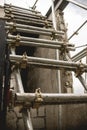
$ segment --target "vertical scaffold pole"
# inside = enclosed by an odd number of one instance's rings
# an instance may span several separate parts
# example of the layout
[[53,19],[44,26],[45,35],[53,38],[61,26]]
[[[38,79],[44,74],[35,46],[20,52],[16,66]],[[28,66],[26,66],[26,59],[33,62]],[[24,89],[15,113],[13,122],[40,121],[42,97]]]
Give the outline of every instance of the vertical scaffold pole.
[[[23,109],[22,112],[23,119],[24,121],[25,129],[28,130],[33,130],[32,121],[31,120],[30,113],[29,109]],[[22,81],[20,73],[20,71],[18,68],[15,72],[15,75],[18,88],[17,88],[19,93],[24,93],[24,90]],[[16,55],[15,50],[15,48],[11,48],[11,53],[14,55]]]
[[[54,29],[57,30],[56,20],[55,13],[54,0],[50,0],[52,1],[52,20]],[[59,105],[58,110],[58,117],[59,121],[58,119],[59,130],[61,130],[61,123],[62,111],[62,107],[63,106]],[[58,70],[57,73],[57,78],[58,90],[60,94],[61,92],[61,83],[60,70]],[[56,59],[59,60],[59,50],[57,48],[56,53]],[[55,40],[57,40],[56,38]]]

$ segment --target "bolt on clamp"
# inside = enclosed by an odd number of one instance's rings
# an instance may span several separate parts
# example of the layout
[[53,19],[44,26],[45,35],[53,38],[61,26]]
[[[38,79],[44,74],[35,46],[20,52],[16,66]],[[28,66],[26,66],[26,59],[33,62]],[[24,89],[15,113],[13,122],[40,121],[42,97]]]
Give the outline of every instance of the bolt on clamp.
[[21,68],[26,68],[27,66],[27,64],[28,60],[26,52],[25,52],[22,57],[20,64]]
[[16,30],[16,23],[11,22],[11,24],[9,28],[10,33],[11,32],[15,32]]
[[83,74],[84,70],[84,65],[81,61],[80,59],[79,66],[79,68],[78,66],[75,72],[75,76],[77,77]]
[[37,108],[38,109],[40,105],[43,101],[43,98],[41,93],[41,89],[39,88],[37,89],[36,89],[35,93],[36,99],[35,97],[35,102],[33,104],[33,108]]
[[17,34],[16,39],[12,40],[9,44],[9,46],[14,48],[18,46],[20,46],[20,41],[21,39],[19,34]]

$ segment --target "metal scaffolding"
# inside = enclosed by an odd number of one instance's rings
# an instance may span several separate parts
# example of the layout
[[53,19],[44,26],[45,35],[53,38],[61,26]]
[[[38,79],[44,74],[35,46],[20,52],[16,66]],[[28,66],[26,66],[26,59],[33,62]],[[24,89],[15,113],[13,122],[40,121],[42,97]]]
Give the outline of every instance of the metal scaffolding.
[[[82,94],[84,95],[78,94],[62,94],[61,91],[61,76],[60,71],[62,70],[75,72],[76,76],[81,82],[86,91],[87,90],[87,86],[82,75],[85,72],[87,72],[87,64],[83,64],[82,62],[76,62],[78,61],[87,55],[87,48],[84,49],[80,52],[71,58],[68,55],[69,51],[73,51],[76,49],[75,48],[74,44],[70,44],[68,40],[60,40],[63,39],[66,32],[65,31],[57,30],[55,12],[54,5],[54,1],[52,0],[52,20],[54,21],[48,20],[46,16],[42,16],[40,12],[34,10],[36,4],[38,0],[36,0],[31,10],[25,9],[11,5],[5,4],[5,18],[6,22],[5,23],[5,27],[7,34],[7,39],[8,45],[10,49],[9,59],[11,64],[11,67],[13,67],[12,71],[14,75],[16,83],[16,92],[12,91],[10,92],[15,95],[12,99],[14,104],[14,107],[19,105],[21,104],[23,109],[22,110],[22,115],[23,117],[26,130],[33,130],[32,122],[31,120],[30,113],[30,109],[34,104],[38,104],[38,106],[49,105],[73,104],[80,103],[87,103],[87,94]],[[25,87],[22,82],[22,78],[20,72],[20,71],[22,67],[26,68],[28,66],[32,66],[50,69],[53,69],[57,70],[57,74],[58,82],[59,93],[42,93],[40,89],[36,89],[36,93],[25,93],[24,89]],[[16,54],[16,47],[21,47],[19,46],[23,46],[38,47],[56,49],[56,59],[51,59],[35,57],[27,56],[27,54],[19,55]],[[49,36],[51,40],[40,38],[38,37],[41,35]],[[65,59],[64,60],[60,60],[59,56],[61,51],[61,54],[65,55]],[[76,33],[87,21],[82,24],[82,26],[68,39],[71,39],[73,35],[77,34]],[[37,39],[36,37],[32,37],[33,34],[33,36],[37,35]],[[83,6],[78,4],[78,6],[84,7]],[[71,2],[73,1],[67,0]],[[73,2],[76,4],[78,3]],[[61,110],[60,113],[61,115]]]

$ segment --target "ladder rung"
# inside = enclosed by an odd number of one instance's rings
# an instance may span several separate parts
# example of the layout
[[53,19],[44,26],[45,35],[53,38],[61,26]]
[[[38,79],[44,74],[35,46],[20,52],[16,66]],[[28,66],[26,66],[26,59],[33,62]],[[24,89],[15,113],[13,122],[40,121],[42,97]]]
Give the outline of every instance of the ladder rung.
[[39,101],[38,100],[37,96],[36,98],[36,93],[25,93],[19,94],[21,93],[16,93],[16,95],[15,102],[18,103],[16,102],[21,103],[25,103],[23,102],[27,103],[26,102],[32,103],[36,103],[35,102],[41,105],[51,105],[64,104],[68,104],[83,103],[87,103],[87,94],[65,94],[51,93],[41,93],[41,99],[43,100]]
[[[60,69],[64,68],[70,70],[75,71],[79,69],[82,69],[83,71],[82,65],[79,63],[70,62],[66,61],[57,60],[51,59],[41,58],[35,57],[25,56],[26,61],[28,65],[33,65],[37,66],[52,69],[50,68],[56,69]],[[19,55],[10,55],[10,61],[14,63],[16,62],[20,64],[23,60],[23,56]],[[84,67],[84,72],[87,72],[87,66],[85,63],[83,67]]]

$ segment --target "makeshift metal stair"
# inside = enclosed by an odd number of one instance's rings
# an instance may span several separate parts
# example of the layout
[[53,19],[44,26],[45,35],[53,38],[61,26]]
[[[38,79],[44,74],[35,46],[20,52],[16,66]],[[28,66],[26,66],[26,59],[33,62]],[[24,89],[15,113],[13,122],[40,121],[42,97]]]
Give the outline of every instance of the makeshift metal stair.
[[[73,62],[73,61],[77,61],[77,59],[73,57],[74,58],[70,59],[67,52],[75,50],[74,45],[67,42],[67,43],[59,39],[63,37],[65,33],[64,31],[59,30],[55,30],[52,24],[52,21],[48,20],[46,17],[41,15],[41,13],[34,10],[29,10],[5,4],[5,11],[6,27],[8,47],[8,49],[10,52],[9,58],[11,65],[11,70],[15,77],[17,85],[17,88],[14,88],[14,90],[10,90],[12,97],[10,98],[11,100],[10,104],[11,103],[13,107],[18,106],[16,105],[22,106],[21,109],[25,125],[26,130],[33,130],[33,127],[30,115],[30,108],[36,106],[37,109],[37,103],[39,105],[38,106],[47,105],[54,105],[76,103],[87,103],[87,94],[81,95],[71,94],[45,93],[41,93],[41,92],[40,88],[36,89],[36,93],[25,93],[24,89],[25,89],[23,85],[21,75],[20,73],[21,69],[26,69],[27,66],[34,66],[44,68],[55,69],[59,71],[64,68],[67,71],[74,71],[87,91],[87,87],[84,80],[81,75],[83,72],[87,72],[87,65],[85,64]],[[21,46],[29,47],[33,50],[33,47],[39,47],[57,49],[66,52],[65,59],[67,60],[58,60],[42,58],[30,56],[26,52],[22,55],[20,51]],[[43,39],[39,38],[39,35],[50,36],[50,40],[47,39]]]

